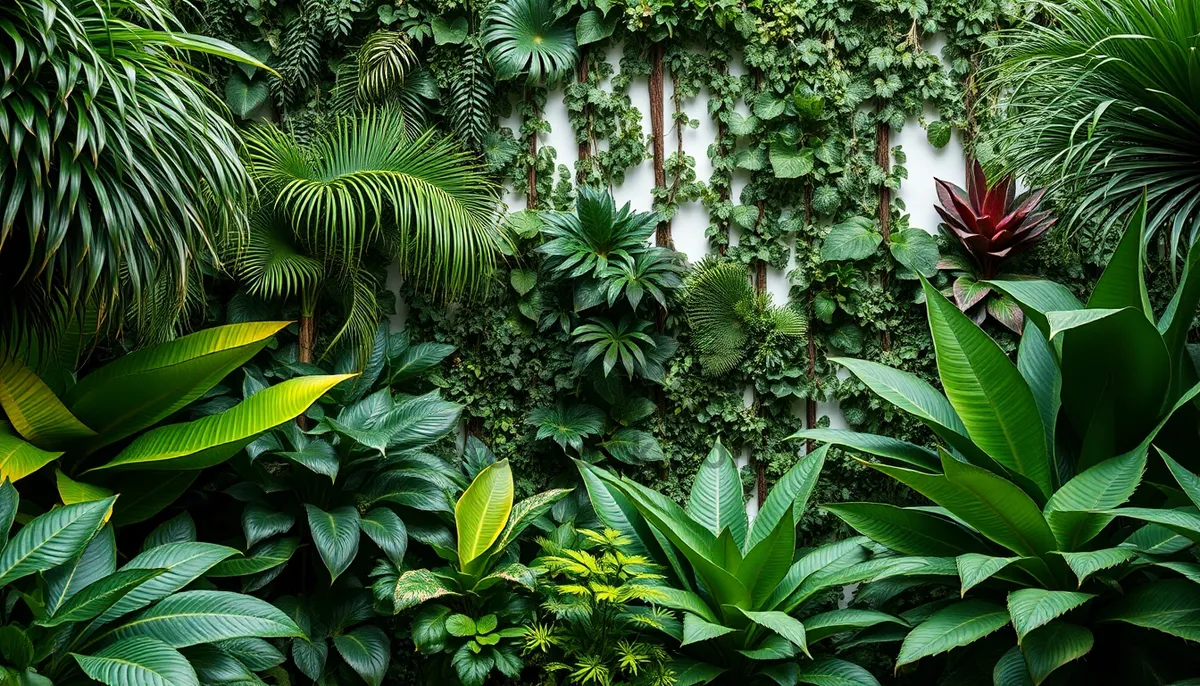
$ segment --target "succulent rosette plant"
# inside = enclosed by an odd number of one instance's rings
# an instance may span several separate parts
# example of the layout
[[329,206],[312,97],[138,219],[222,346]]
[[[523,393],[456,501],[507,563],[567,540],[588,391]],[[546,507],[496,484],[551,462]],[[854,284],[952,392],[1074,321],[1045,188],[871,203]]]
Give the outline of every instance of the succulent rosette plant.
[[1004,275],[1014,277],[1006,271],[1007,263],[1015,256],[1033,247],[1058,220],[1039,208],[1046,189],[1036,189],[1017,195],[1015,180],[1009,175],[989,185],[981,165],[976,161],[967,179],[966,189],[940,179],[934,179],[941,206],[934,206],[944,222],[941,227],[950,244],[959,246],[958,254],[944,254],[938,268],[952,270],[953,282],[945,294],[977,324],[982,324],[989,316],[1016,333],[1023,330],[1024,316],[1017,302],[983,282]]

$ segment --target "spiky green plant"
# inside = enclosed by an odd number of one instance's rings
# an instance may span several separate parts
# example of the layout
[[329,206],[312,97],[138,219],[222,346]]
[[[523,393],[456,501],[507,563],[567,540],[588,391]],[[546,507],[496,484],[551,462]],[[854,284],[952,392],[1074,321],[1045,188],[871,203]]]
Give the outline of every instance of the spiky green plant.
[[1149,195],[1148,233],[1168,231],[1173,247],[1194,241],[1200,221],[1200,140],[1195,133],[1200,129],[1200,5],[1189,0],[1066,0],[1039,4],[1049,20],[1030,21],[1009,32],[997,49],[998,65],[980,79],[1001,99],[1005,114],[994,133],[1001,171],[1027,177],[1036,184],[1048,183],[1065,194],[1073,211],[1066,219],[1076,228],[1097,224],[1104,232],[1112,229],[1133,211],[1145,187]]
[[572,69],[578,56],[574,28],[565,22],[558,22],[550,0],[502,0],[490,6],[485,17],[483,39],[488,46],[488,58],[499,77],[503,79],[512,79],[524,74],[529,84],[556,80]]
[[6,38],[0,50],[3,73],[0,102],[0,137],[6,142],[0,160],[0,298],[0,338],[10,341],[22,332],[40,336],[66,316],[89,306],[108,315],[120,313],[128,302],[141,300],[154,284],[169,284],[173,303],[183,303],[191,264],[212,251],[216,239],[241,228],[251,183],[239,158],[239,138],[227,119],[226,108],[203,84],[186,54],[195,51],[263,66],[225,42],[185,33],[171,11],[152,0],[11,0],[0,5],[0,22]]

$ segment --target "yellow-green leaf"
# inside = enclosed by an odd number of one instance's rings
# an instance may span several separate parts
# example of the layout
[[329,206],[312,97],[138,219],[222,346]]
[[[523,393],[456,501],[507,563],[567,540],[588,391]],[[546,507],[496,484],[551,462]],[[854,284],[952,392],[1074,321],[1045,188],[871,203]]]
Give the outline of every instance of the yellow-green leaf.
[[42,467],[61,456],[63,452],[51,452],[43,450],[16,435],[8,423],[0,421],[0,481],[7,479],[11,482],[15,482],[35,472]]
[[458,542],[459,561],[463,571],[468,572],[470,563],[484,554],[503,531],[512,508],[514,488],[512,475],[508,460],[500,460],[481,471],[456,503],[455,513]]
[[18,433],[28,441],[44,449],[53,449],[76,439],[94,436],[95,432],[74,416],[46,384],[33,372],[22,363],[13,358],[0,365],[0,406]]

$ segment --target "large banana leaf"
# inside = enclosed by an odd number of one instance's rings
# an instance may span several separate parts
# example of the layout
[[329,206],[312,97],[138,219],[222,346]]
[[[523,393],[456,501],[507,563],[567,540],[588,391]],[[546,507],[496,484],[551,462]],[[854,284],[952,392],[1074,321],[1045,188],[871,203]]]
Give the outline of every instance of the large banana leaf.
[[969,531],[948,519],[926,511],[878,503],[841,503],[825,505],[825,509],[836,515],[861,534],[895,551],[911,555],[944,556],[956,556],[968,553],[989,553],[988,546]]
[[739,548],[746,539],[748,523],[740,476],[731,456],[718,440],[703,462],[693,481],[687,508],[688,515],[711,532],[715,536],[728,528]]
[[172,595],[160,601],[129,622],[100,635],[96,640],[111,638],[119,640],[136,636],[147,636],[156,638],[176,648],[246,637],[274,638],[303,637],[303,633],[291,618],[269,603],[247,595],[221,591],[189,591]]
[[507,460],[502,460],[489,466],[479,473],[472,483],[459,499],[455,507],[455,517],[458,540],[459,563],[465,573],[479,572],[471,563],[483,555],[500,536],[508,520],[512,508],[514,488],[511,469]]
[[62,452],[52,452],[41,449],[17,435],[8,423],[0,420],[0,480],[6,479],[11,482],[15,482],[33,473],[62,455]]
[[19,435],[35,445],[46,450],[61,449],[80,439],[95,436],[95,432],[74,416],[44,382],[21,362],[15,359],[10,359],[0,364],[0,406]]
[[1003,349],[929,283],[922,281],[927,303],[928,320],[934,343],[939,374],[948,398],[975,444],[1003,467],[1027,478],[1039,489],[1042,502],[1053,492],[1053,469],[1044,436],[1041,415],[1029,386]]
[[190,422],[159,427],[137,438],[111,461],[90,471],[106,469],[196,470],[223,462],[264,431],[297,417],[329,389],[354,375],[326,375],[294,378],[260,391],[229,410]]
[[93,623],[94,628],[142,608],[187,586],[224,559],[237,554],[236,550],[225,546],[199,542],[183,542],[160,545],[140,554],[124,565],[121,570],[147,569],[166,570],[161,574],[141,584],[120,599],[98,617]]
[[91,678],[109,686],[199,686],[200,682],[193,668],[186,658],[176,650],[162,641],[146,636],[140,636],[119,641],[92,655],[71,654],[82,670]]
[[130,353],[86,376],[68,392],[64,403],[79,420],[100,434],[90,447],[106,445],[153,425],[198,398],[267,345],[273,335],[286,326],[289,322],[249,322],[207,329],[169,342]]
[[86,546],[101,529],[112,509],[116,497],[110,497],[103,500],[69,505],[55,509],[30,521],[8,543],[0,554],[0,587],[33,573],[45,571],[67,562],[84,550]]

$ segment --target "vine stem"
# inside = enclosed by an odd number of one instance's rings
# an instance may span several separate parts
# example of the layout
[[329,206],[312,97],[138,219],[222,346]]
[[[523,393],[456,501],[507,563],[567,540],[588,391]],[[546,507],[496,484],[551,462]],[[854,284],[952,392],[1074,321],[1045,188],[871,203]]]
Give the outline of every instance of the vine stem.
[[530,118],[534,125],[529,135],[529,149],[531,160],[528,175],[527,209],[536,209],[537,201],[537,156],[538,152],[537,143],[537,131],[536,122],[540,115],[536,99],[536,93],[534,88],[527,88],[527,98],[532,108]]
[[[890,224],[891,192],[886,182],[886,175],[890,173],[891,164],[890,143],[890,133],[888,124],[882,120],[876,123],[876,162],[883,170],[885,177],[878,190],[878,219],[883,240],[886,245],[890,240]],[[889,352],[892,348],[892,341],[890,332],[885,329],[881,333],[881,348],[883,352]],[[882,290],[887,293],[889,285],[889,272],[885,271],[881,279]]]
[[[586,102],[583,106],[583,117],[588,123],[589,134],[578,142],[578,157],[577,184],[584,184],[586,177],[587,161],[591,158],[590,132],[591,126],[590,107]],[[579,60],[577,67],[577,79],[579,83],[586,86],[589,74],[589,55],[588,46],[580,46]]]
[[[765,462],[755,454],[757,505],[761,508],[765,502],[767,495],[767,490],[765,470]],[[761,294],[766,292],[767,284],[767,264],[764,260],[756,259],[754,265],[755,274],[754,283],[757,293]],[[765,198],[757,200],[757,216],[754,226],[756,232],[765,216]],[[761,87],[761,73],[756,69],[754,73],[755,92]]]
[[[650,114],[652,134],[653,168],[655,187],[666,190],[664,138],[664,92],[663,59],[664,51],[662,43],[654,43],[651,47],[651,71],[649,77]],[[658,224],[656,231],[656,245],[669,248],[671,241],[671,231],[670,222],[664,220]]]
[[[815,392],[818,382],[816,378],[815,364],[816,356],[815,338],[812,331],[815,307],[815,293],[811,286],[808,290],[807,317],[809,328],[807,339],[807,376],[810,386],[810,397],[806,399],[805,429],[815,429],[817,418],[817,403]],[[806,226],[811,226],[813,217],[812,198],[812,184],[806,184],[804,198],[804,214]],[[815,449],[815,441],[809,438],[806,442],[806,454],[811,454]]]

